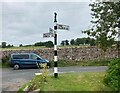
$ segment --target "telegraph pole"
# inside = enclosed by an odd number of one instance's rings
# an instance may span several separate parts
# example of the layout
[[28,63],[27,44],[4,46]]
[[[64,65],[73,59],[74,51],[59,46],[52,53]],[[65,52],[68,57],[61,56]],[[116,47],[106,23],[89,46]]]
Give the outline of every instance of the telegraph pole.
[[57,78],[58,76],[58,64],[57,60],[58,62],[57,49],[57,13],[55,11],[54,16],[55,14],[54,19],[54,24],[55,22],[54,31],[54,77]]

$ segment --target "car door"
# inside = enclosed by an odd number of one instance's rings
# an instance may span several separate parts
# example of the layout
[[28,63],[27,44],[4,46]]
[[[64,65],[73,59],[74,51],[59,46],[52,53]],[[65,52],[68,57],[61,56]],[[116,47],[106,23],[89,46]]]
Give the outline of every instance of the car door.
[[31,63],[29,58],[29,54],[23,54],[19,55],[20,60],[19,58],[19,60],[22,67],[31,67]]
[[34,54],[31,54],[30,57],[30,62],[32,67],[37,67],[37,62],[38,56]]

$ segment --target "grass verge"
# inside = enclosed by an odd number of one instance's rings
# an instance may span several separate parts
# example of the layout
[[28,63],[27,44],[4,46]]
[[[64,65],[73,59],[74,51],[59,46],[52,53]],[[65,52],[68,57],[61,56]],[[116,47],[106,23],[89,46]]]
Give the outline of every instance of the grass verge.
[[10,64],[6,63],[4,63],[0,62],[0,68],[9,68],[10,66]]
[[[33,82],[34,80],[34,84],[42,84],[40,85],[35,85],[37,86],[41,86],[39,87],[40,91],[113,91],[112,89],[104,85],[103,80],[105,73],[106,72],[82,72],[80,73],[73,73],[59,74],[59,77],[55,79],[53,76],[48,76],[47,78],[47,82],[39,83],[37,82],[40,80],[40,76],[35,76]],[[22,93],[22,90],[26,87],[22,87],[26,85],[23,85],[23,86],[19,88],[18,92],[21,93]]]
[[[68,60],[70,61],[64,60],[59,60],[58,62],[58,66],[61,67],[75,66],[107,66],[110,61],[111,60],[95,60],[81,61],[76,61],[70,60],[72,61]],[[54,67],[54,61],[50,61],[51,65],[51,67]]]

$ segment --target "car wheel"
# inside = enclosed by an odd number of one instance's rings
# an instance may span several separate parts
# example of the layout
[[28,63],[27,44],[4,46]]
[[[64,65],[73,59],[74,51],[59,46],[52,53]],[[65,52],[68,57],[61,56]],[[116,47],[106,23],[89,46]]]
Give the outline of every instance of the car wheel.
[[20,68],[19,64],[15,64],[14,67],[15,70],[18,70]]

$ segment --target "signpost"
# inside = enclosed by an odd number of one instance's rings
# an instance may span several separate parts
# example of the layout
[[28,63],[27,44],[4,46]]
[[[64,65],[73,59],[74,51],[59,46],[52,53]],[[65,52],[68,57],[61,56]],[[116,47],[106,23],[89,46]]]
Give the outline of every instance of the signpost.
[[49,28],[49,32],[52,38],[53,36],[54,38],[54,30],[51,28]]
[[43,33],[43,38],[46,38],[50,37],[50,33]]
[[55,37],[54,36],[54,30],[51,28],[49,28],[49,33],[43,33],[43,38]]
[[58,61],[57,63],[58,59],[57,52],[57,29],[64,30],[69,30],[69,26],[67,25],[57,24],[57,14],[55,11],[54,16],[54,24],[55,22],[54,30],[51,28],[49,28],[49,33],[45,33],[43,34],[43,38],[54,37],[54,77],[57,78],[58,76],[58,67],[57,69],[58,65]]
[[57,24],[57,29],[64,30],[69,30],[69,26],[67,25]]
[[54,30],[51,28],[49,28],[49,33],[52,34],[54,33]]

